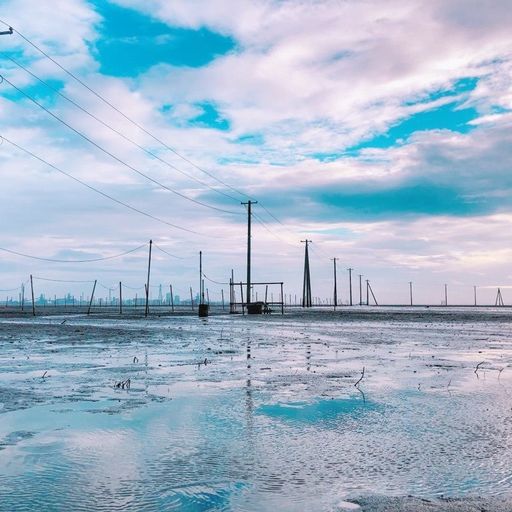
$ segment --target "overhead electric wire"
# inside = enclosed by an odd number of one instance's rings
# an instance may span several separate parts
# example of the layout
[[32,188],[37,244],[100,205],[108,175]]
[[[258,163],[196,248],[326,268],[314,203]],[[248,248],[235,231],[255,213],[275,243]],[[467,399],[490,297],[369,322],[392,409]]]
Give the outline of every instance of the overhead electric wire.
[[[13,32],[20,36],[24,41],[35,49],[54,64],[65,73],[81,85],[102,102],[108,106],[137,128],[150,137],[162,146],[180,158],[227,188],[247,199],[249,195],[232,186],[192,161],[170,146],[139,123],[123,112],[111,102],[95,90],[76,75],[61,64],[39,46],[15,28],[12,28]],[[284,227],[287,227],[263,205],[260,203],[261,208],[272,218]],[[164,160],[156,156],[160,160],[193,179],[195,178],[178,169]],[[83,111],[88,112],[77,104],[62,94],[60,95],[69,100]],[[232,197],[206,184],[203,184],[210,188],[227,196]],[[12,26],[0,19],[1,23],[8,27]],[[126,141],[131,139],[118,132]],[[89,114],[103,124],[105,124],[95,116],[91,114]],[[25,70],[36,78],[41,81],[40,79],[27,70]],[[210,205],[207,207],[216,208]],[[14,62],[17,64],[13,59],[9,57]],[[269,232],[270,228],[266,227]],[[280,236],[275,235],[278,239]],[[201,181],[196,179],[200,183]]]
[[228,285],[231,283],[221,282],[217,281],[210,278],[205,274],[203,272],[203,277],[209,281],[216,284],[223,285]]
[[[332,259],[332,257],[327,254],[322,248],[317,245],[313,245],[311,246],[313,251],[314,252],[320,255],[329,259]],[[320,254],[321,253],[323,254]]]
[[58,279],[46,278],[38,276],[32,276],[33,278],[34,279],[52,282],[71,283],[93,283],[96,281],[92,280],[68,280]]
[[[227,188],[245,198],[249,198],[249,195],[241,191],[227,183],[189,159],[163,141],[139,123],[126,114],[77,76],[62,65],[39,46],[13,27],[13,31],[17,34],[25,41],[59,68],[85,88],[102,102],[107,105],[124,118],[162,146],[173,153],[180,158]],[[276,221],[284,226],[282,222],[266,208],[262,205],[260,205],[264,211]],[[12,61],[24,69],[36,78],[46,84],[46,83],[34,75],[24,67],[20,65],[12,58],[7,57]],[[5,21],[0,20],[4,25],[10,27]],[[69,101],[73,101],[62,94],[60,94]],[[213,189],[219,192],[218,189]],[[177,168],[173,166],[177,171]]]
[[[74,79],[91,93],[119,114],[124,118],[164,147],[200,171],[206,174],[231,190],[244,197],[248,197],[246,194],[238,190],[206,170],[196,164],[157,137],[139,123],[127,115],[82,80],[77,76],[62,65],[36,44],[17,30],[13,28],[13,32],[19,35],[22,39],[47,58],[68,75]],[[5,21],[0,20],[4,25],[9,26]]]
[[78,260],[65,260],[49,258],[41,257],[30,255],[9,249],[4,248],[0,246],[0,251],[2,251],[27,258],[43,261],[49,262],[64,263],[85,263],[103,261],[117,258],[134,252],[148,245],[147,243],[146,243],[135,248],[116,255],[106,257],[90,259]]
[[16,291],[22,288],[20,287],[22,286],[18,286],[18,287],[11,289],[0,289],[0,292],[11,292]]
[[125,284],[122,284],[122,287],[125,288],[136,291],[145,289],[145,285],[138,287],[132,287]]
[[27,154],[75,181],[112,201],[140,214],[169,226],[189,233],[207,237],[211,236],[174,224],[137,208],[106,193],[96,188],[77,178],[26,149],[14,142],[4,136],[0,135],[0,139],[4,140],[21,151]]
[[258,215],[253,212],[251,212],[253,217],[271,234],[277,239],[282,242],[290,246],[291,247],[297,248],[298,246],[287,241],[272,230],[266,224]]
[[70,103],[93,119],[142,151],[174,170],[204,186],[215,192],[235,201],[239,201],[237,198],[218,189],[199,179],[174,165],[138,143],[101,119],[82,106],[77,102],[54,87],[44,80],[39,77],[22,64],[13,58],[1,51],[0,54],[12,62],[49,89]]
[[162,188],[169,191],[182,198],[204,207],[224,213],[238,215],[238,212],[227,210],[213,206],[196,199],[190,197],[164,184],[141,171],[112,153],[83,133],[79,130],[75,128],[39,102],[8,79],[0,75],[0,77],[14,89],[24,96],[56,120],[68,128],[95,147],[119,163]]
[[153,246],[155,247],[162,252],[169,256],[174,258],[183,260],[186,259],[186,258],[175,255],[167,251],[159,246],[154,242],[153,241]]

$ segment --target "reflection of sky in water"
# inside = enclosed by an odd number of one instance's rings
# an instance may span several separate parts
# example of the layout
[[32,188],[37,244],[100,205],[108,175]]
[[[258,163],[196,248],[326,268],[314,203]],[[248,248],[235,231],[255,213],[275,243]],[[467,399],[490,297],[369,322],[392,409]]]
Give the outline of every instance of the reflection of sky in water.
[[[148,330],[145,322],[124,322],[121,336],[108,329],[87,327],[87,321],[77,319],[65,330],[58,325],[22,331],[23,343],[12,343],[3,323],[0,345],[0,510],[77,510],[113,510],[332,510],[336,503],[367,493],[423,496],[481,494],[495,495],[509,491],[511,483],[510,363],[512,354],[506,326],[499,323],[355,322],[340,326],[332,321],[309,323],[297,318],[276,318],[246,322],[230,318],[210,318],[207,330],[192,318],[155,321]],[[130,377],[131,390],[113,390],[113,382]],[[364,365],[367,371],[358,391],[354,386]],[[474,365],[485,359],[477,376]]]

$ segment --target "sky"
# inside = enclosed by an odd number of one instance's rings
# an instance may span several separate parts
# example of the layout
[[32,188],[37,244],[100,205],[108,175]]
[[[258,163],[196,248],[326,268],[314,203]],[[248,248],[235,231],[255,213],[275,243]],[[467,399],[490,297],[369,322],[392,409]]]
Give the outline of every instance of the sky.
[[[0,248],[59,261],[112,257],[153,240],[152,295],[171,284],[181,297],[198,288],[198,252],[203,251],[206,282],[212,300],[218,299],[233,268],[237,282],[245,279],[247,213],[241,202],[253,199],[253,281],[284,281],[286,294],[301,294],[304,246],[301,240],[309,239],[313,296],[332,297],[333,257],[338,258],[339,296],[344,303],[348,300],[348,268],[354,268],[354,301],[358,301],[357,275],[369,280],[379,303],[407,303],[412,280],[415,302],[441,304],[447,283],[450,303],[473,303],[473,286],[478,286],[479,301],[493,303],[499,285],[506,302],[512,303],[512,243],[510,237],[512,217],[512,13],[509,0],[309,0],[182,0],[0,0],[0,19],[17,32],[0,37],[0,135],[5,138],[0,146]],[[102,295],[122,281],[130,290],[144,286],[148,255],[146,246],[122,257],[88,263],[44,262],[0,251],[0,298],[19,293],[15,290],[29,275],[83,283],[61,283],[36,279],[36,294],[89,293],[90,281],[98,278]],[[60,67],[37,50],[30,41],[54,59]]]

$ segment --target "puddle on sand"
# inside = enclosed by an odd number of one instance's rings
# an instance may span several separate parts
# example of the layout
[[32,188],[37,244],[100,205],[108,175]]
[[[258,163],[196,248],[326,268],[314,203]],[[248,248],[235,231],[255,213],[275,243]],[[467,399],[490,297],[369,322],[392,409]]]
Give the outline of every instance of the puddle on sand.
[[283,403],[262,405],[256,411],[257,414],[262,414],[272,418],[315,424],[332,422],[336,420],[341,420],[340,416],[347,415],[354,417],[356,415],[362,415],[367,411],[376,409],[378,405],[366,401],[364,398],[358,397],[357,398],[337,399],[327,399],[309,403],[307,402]]
[[[511,324],[501,317],[488,322],[453,313],[449,322],[417,315],[410,322],[394,310],[390,318],[348,320],[330,315],[274,317],[262,320],[212,316],[206,324],[191,318],[158,319],[154,322],[69,318],[66,323],[0,322],[0,510],[71,510],[104,511],[115,509],[153,512],[162,510],[289,511],[348,511],[360,495],[372,494],[426,497],[480,495],[503,497],[512,487],[512,423],[510,419],[512,372],[512,342],[507,335]],[[115,383],[131,379],[130,389],[115,389]],[[358,391],[353,386],[365,372]],[[11,343],[13,335],[24,342]],[[485,359],[476,374],[476,365]]]

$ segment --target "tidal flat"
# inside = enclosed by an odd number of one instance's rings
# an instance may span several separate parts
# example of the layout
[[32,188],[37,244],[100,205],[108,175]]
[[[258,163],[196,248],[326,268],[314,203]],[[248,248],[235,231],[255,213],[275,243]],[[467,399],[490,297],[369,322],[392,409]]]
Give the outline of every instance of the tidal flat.
[[251,316],[215,314],[206,319],[176,314],[142,318],[134,316],[63,314],[32,316],[0,314],[0,510],[168,511],[482,511],[512,511],[512,311],[507,308],[341,308],[337,311],[292,309],[283,315]]

